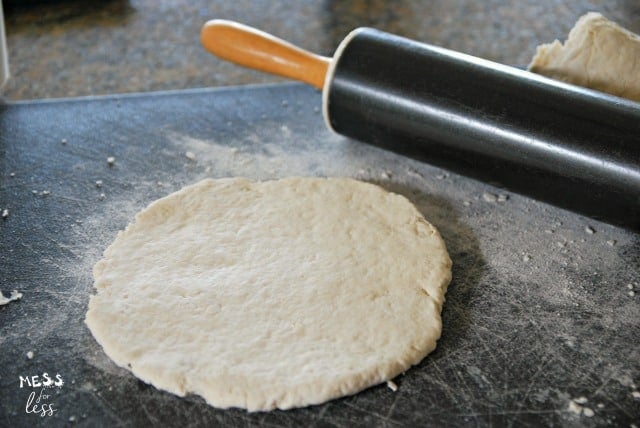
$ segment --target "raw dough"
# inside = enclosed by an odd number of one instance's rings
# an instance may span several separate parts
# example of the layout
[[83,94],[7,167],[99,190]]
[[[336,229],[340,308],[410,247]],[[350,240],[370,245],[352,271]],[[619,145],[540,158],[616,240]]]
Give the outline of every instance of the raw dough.
[[3,293],[0,290],[0,305],[5,305],[11,302],[12,301],[16,301],[22,298],[23,294],[17,291],[18,290],[13,290],[10,295],[10,297],[4,297]]
[[598,13],[590,12],[580,18],[570,32],[567,40],[564,45],[556,39],[553,43],[538,46],[537,52],[529,66],[529,70],[565,82],[579,85],[640,102],[640,37],[610,21]]
[[91,297],[86,323],[109,357],[144,381],[181,396],[190,393],[199,394],[216,407],[242,407],[251,411],[304,406],[351,394],[388,380],[420,361],[434,349],[441,332],[440,312],[451,276],[451,262],[439,233],[407,199],[370,184],[349,179],[293,178],[263,182],[236,178],[201,181],[155,202],[143,210],[107,250],[94,269],[96,295]]

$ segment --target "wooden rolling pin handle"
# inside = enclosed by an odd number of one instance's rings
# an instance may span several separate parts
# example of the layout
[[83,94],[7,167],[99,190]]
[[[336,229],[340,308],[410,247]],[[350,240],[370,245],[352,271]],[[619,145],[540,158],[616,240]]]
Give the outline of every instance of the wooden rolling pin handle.
[[298,80],[311,85],[319,89],[323,88],[325,79],[330,61],[330,58],[317,55],[302,49],[269,34],[245,25],[231,21],[221,20],[210,20],[203,27],[201,31],[201,42],[205,49],[216,56],[243,66]]

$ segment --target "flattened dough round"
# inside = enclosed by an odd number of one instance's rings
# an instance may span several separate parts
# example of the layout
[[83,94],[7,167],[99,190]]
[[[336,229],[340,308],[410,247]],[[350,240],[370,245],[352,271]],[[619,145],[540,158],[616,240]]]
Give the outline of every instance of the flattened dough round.
[[111,359],[147,383],[181,396],[194,392],[216,407],[242,407],[251,411],[290,408],[320,403],[388,380],[421,361],[435,346],[441,332],[440,312],[451,276],[451,262],[439,233],[407,199],[374,185],[350,179],[294,178],[262,182],[238,178],[200,181],[149,205],[117,238],[94,268],[96,294],[91,299],[85,322]]

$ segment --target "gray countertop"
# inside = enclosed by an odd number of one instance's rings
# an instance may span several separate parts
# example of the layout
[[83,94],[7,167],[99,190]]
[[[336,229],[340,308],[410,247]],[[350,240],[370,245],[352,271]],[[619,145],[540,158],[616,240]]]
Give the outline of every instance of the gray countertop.
[[8,48],[12,77],[4,89],[4,97],[9,100],[64,97],[276,82],[282,79],[228,64],[211,56],[202,49],[199,42],[199,29],[208,19],[219,18],[237,20],[265,30],[315,52],[329,56],[348,31],[360,26],[371,26],[422,41],[512,65],[527,65],[538,44],[564,38],[579,16],[591,10],[597,11],[635,32],[640,32],[640,4],[635,0],[611,0],[600,2],[586,0],[546,1],[530,0],[515,2],[504,0],[454,0],[443,2],[397,1],[304,1],[300,2],[236,0],[232,2],[196,0],[192,1],[118,0],[94,2],[72,1],[34,1],[4,0]]

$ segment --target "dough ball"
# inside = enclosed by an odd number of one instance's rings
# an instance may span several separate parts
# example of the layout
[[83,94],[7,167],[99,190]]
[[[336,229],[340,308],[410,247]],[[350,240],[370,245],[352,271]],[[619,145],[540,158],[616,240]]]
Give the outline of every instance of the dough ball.
[[200,181],[149,205],[117,238],[94,268],[96,294],[91,297],[85,322],[108,356],[147,383],[178,395],[198,394],[214,407],[239,407],[253,411],[298,407],[325,402],[389,380],[419,362],[434,349],[441,332],[440,312],[451,276],[451,262],[439,233],[406,198],[386,191],[377,186],[349,179],[293,178],[262,182],[238,178]]
[[580,18],[570,32],[568,38],[564,44],[557,40],[552,43],[538,46],[537,52],[529,66],[529,70],[558,80],[586,87],[640,102],[640,36],[633,33],[608,20],[599,13],[590,12]]

